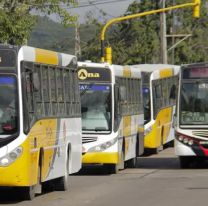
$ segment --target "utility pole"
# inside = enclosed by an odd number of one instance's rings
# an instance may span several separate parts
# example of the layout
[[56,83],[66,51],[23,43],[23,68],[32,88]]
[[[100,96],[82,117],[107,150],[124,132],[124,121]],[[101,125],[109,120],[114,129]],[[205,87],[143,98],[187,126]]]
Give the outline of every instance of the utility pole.
[[81,50],[80,35],[80,25],[78,21],[77,21],[75,25],[75,57],[76,55],[79,60],[81,57]]
[[[167,40],[166,35],[167,31],[166,20],[166,13],[164,12],[163,11],[160,15],[160,33],[161,49],[161,61],[163,64],[167,64],[168,63],[167,50]],[[161,3],[162,8],[165,8],[165,4],[166,0],[161,0],[160,5]]]
[[[125,20],[137,18],[142,17],[153,14],[165,12],[173,10],[185,8],[190,7],[194,8],[193,9],[193,17],[198,18],[200,17],[200,14],[201,0],[192,0],[192,2],[186,3],[168,7],[166,9],[166,7],[159,9],[148,11],[140,13],[133,14],[121,17],[114,18],[108,21],[103,27],[101,31],[100,37],[101,49],[101,62],[106,62],[104,61],[108,60],[108,62],[112,62],[112,51],[110,46],[108,46],[107,51],[111,51],[105,53],[105,34],[108,28],[114,24]],[[166,56],[166,61],[162,61],[164,62],[167,62],[167,54]],[[168,35],[163,36],[166,38],[167,36]],[[164,30],[165,31],[166,31],[166,27]],[[164,25],[166,26],[166,22]],[[164,3],[166,2],[164,1],[163,1]],[[165,51],[165,49],[162,50]],[[166,32],[165,33],[166,35]],[[164,41],[164,38],[163,39]]]
[[[171,33],[174,34],[175,34],[175,28],[176,18],[174,10],[172,13],[172,24]],[[173,47],[172,52],[172,59],[171,57],[172,61],[172,64],[176,63],[175,62],[175,50]],[[172,45],[176,44],[175,43],[175,38],[173,35],[172,40]],[[175,5],[175,0],[173,0],[173,5]]]
[[[168,34],[166,34],[166,38],[172,38],[172,45],[171,47],[167,49],[167,53],[168,52],[172,51],[172,58],[171,63],[174,64],[175,64],[175,49],[179,44],[187,39],[193,35],[191,34],[176,34],[176,30],[175,28],[176,22],[177,24],[175,12],[172,12],[172,25],[171,32],[168,36]],[[173,0],[173,5],[175,5],[175,0]],[[177,40],[178,39],[180,40]]]

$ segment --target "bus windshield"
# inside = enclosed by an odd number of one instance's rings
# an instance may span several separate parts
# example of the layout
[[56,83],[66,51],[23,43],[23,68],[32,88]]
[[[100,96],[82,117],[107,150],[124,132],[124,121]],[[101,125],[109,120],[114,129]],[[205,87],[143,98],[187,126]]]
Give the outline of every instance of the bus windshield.
[[17,94],[16,77],[11,75],[12,76],[6,75],[0,75],[0,139],[3,139],[8,137],[16,133],[18,128],[18,124],[17,113],[18,115],[17,109],[18,111],[17,104]]
[[181,109],[180,116],[180,120],[182,125],[207,125],[208,123],[208,82],[194,81],[196,82],[193,82],[183,83],[181,89],[181,96],[180,105]]
[[111,87],[110,85],[90,84],[81,84],[80,86],[81,100],[82,122],[82,129],[83,131],[104,132],[109,132],[111,128],[111,121],[112,117],[111,112]]

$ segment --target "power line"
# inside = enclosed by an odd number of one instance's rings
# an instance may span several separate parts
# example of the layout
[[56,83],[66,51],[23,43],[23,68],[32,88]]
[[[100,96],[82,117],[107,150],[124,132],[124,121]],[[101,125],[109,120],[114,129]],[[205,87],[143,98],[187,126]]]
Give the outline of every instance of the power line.
[[128,1],[130,0],[115,0],[105,1],[101,0],[103,1],[89,1],[89,2],[82,5],[74,6],[65,6],[62,8],[70,9],[77,8],[88,7],[98,5],[103,5],[115,3]]
[[[62,6],[62,8],[69,9],[73,9],[77,8],[88,7],[96,5],[102,5],[114,3],[129,1],[130,0],[112,0],[106,1],[108,0],[103,1],[103,0],[102,1],[94,0],[95,1],[91,0],[93,1],[89,1],[86,3],[75,6]],[[24,5],[33,6],[40,6],[42,5],[47,6],[51,6],[56,5],[58,4],[27,4],[27,3]]]
[[[113,18],[116,17],[110,14],[105,11],[104,11],[95,5],[93,5],[94,7],[95,8],[99,11],[104,13],[104,14],[109,16],[109,17]],[[90,0],[87,1],[90,3]]]

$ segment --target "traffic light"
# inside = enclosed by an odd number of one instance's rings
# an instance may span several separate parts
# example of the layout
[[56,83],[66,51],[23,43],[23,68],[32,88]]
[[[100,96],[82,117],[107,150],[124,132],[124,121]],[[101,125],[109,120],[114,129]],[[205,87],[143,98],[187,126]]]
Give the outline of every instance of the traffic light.
[[105,50],[105,61],[110,64],[112,64],[112,48],[110,47],[106,47]]
[[193,7],[193,17],[198,18],[200,17],[200,12],[201,0],[193,0],[193,2],[195,5]]

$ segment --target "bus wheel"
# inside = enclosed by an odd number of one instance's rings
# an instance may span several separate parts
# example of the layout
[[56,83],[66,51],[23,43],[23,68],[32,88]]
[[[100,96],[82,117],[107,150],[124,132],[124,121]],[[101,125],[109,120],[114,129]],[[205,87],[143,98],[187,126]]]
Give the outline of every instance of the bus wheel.
[[118,164],[105,164],[107,174],[116,174],[120,171],[118,170],[123,170],[124,168],[124,152],[123,149],[121,154],[120,161]]
[[119,170],[118,168],[118,164],[106,164],[104,165],[106,174],[117,174]]
[[32,186],[24,187],[21,188],[21,198],[24,200],[30,200],[34,199],[36,193],[37,194],[41,194],[42,192],[41,176],[41,167],[39,163],[38,168],[38,177],[37,184]]
[[137,157],[135,157],[127,161],[127,167],[130,168],[136,168],[137,164]]
[[191,168],[190,167],[190,166],[192,162],[192,157],[190,156],[180,156],[179,159],[180,163],[180,167],[183,169]]
[[118,170],[122,170],[125,169],[125,165],[124,156],[124,149],[122,149],[120,160],[119,164],[118,165]]
[[67,158],[67,161],[65,165],[65,172],[64,176],[58,178],[54,180],[55,190],[60,191],[67,191],[69,188],[69,158]]
[[137,164],[137,155],[139,154],[139,150],[137,142],[138,142],[138,138],[137,137],[136,148],[135,153],[135,157],[131,159],[126,162],[126,166],[129,168],[136,168]]
[[21,190],[20,194],[21,198],[21,199],[26,200],[30,200],[34,199],[35,195],[35,186],[30,186],[28,187],[22,187]]

